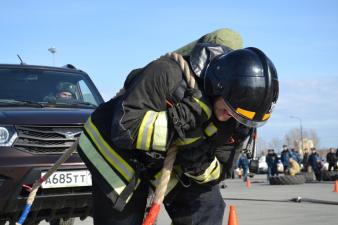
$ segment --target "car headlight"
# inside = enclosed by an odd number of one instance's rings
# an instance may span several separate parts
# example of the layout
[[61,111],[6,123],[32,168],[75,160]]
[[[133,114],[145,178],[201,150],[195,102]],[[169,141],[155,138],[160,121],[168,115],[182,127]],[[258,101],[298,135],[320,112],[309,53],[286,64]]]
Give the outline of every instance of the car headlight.
[[14,126],[1,126],[0,124],[0,147],[7,146],[11,146],[13,144],[17,137],[17,134],[15,129]]

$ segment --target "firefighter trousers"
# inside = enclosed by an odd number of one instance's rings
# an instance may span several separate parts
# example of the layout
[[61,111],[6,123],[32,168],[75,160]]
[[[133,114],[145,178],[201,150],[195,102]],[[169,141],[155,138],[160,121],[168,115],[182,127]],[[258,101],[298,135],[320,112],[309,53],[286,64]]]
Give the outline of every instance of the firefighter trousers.
[[[174,225],[222,225],[225,204],[222,198],[218,184],[211,185],[209,184],[199,185],[195,183],[186,188],[179,184],[176,186],[164,200],[164,205]],[[93,178],[93,211],[94,225],[141,225],[144,217],[147,202],[149,186],[147,182],[141,182],[139,186],[122,212],[117,211],[113,209],[111,201],[100,189]]]

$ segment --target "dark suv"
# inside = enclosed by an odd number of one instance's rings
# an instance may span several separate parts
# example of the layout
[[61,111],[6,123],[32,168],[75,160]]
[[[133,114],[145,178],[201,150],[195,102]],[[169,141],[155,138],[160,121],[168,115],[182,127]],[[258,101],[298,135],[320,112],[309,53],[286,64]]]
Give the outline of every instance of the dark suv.
[[[29,191],[29,187],[46,172],[69,147],[74,143],[81,133],[85,122],[90,114],[103,100],[95,86],[86,73],[70,65],[61,68],[41,66],[19,65],[8,65],[0,64],[0,224],[5,224],[9,220],[11,225],[17,220],[23,210]],[[44,219],[54,225],[59,224],[72,224],[74,217],[86,218],[91,212],[91,179],[90,174],[78,155],[75,153],[41,186],[25,224],[37,224]]]

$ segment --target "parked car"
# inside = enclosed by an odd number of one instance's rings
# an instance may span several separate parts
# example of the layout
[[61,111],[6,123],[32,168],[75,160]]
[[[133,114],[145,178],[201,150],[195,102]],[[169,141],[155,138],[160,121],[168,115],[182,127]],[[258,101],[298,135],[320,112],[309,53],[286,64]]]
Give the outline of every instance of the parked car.
[[[83,129],[83,125],[93,110],[104,101],[94,84],[86,73],[70,65],[63,68],[41,66],[0,64],[0,224],[5,224],[7,220],[15,223],[23,210],[29,193],[29,187],[46,172],[79,137]],[[74,217],[84,218],[91,214],[91,175],[78,155],[74,153],[42,186],[38,192],[30,213],[25,224],[38,224],[41,220],[45,219],[53,225],[72,224]]]

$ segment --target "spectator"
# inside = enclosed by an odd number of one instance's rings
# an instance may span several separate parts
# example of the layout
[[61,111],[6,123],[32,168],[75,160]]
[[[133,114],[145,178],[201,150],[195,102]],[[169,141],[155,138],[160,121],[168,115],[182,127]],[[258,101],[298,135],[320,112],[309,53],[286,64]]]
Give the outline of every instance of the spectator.
[[287,145],[283,145],[283,151],[281,153],[281,161],[283,165],[284,169],[284,174],[287,170],[289,165],[289,159],[291,156],[290,150],[288,149]]
[[304,171],[308,171],[308,167],[309,153],[307,148],[305,148],[304,151],[303,160],[302,160],[304,167],[303,171],[304,169]]
[[316,148],[311,148],[311,152],[312,152],[310,156],[309,157],[309,165],[311,166],[312,170],[315,174],[317,180],[320,181],[321,179],[321,175],[322,163],[319,155],[316,151]]
[[332,167],[334,169],[332,170],[337,170],[337,160],[336,153],[333,151],[335,151],[334,148],[330,148],[330,150],[326,157],[326,161],[327,161],[329,165],[328,167],[328,171],[331,171]]
[[296,151],[293,147],[291,150],[291,154],[292,158],[296,160],[296,162],[300,165],[302,161],[301,156],[298,151]]
[[266,162],[268,166],[268,172],[267,174],[268,180],[270,176],[278,176],[278,171],[277,167],[278,161],[278,157],[276,153],[274,153],[274,149],[268,149],[268,153],[266,157]]
[[249,161],[245,152],[242,151],[242,152],[239,158],[237,166],[243,170],[243,181],[247,181],[248,172],[249,166]]
[[295,176],[296,174],[300,172],[300,166],[296,160],[291,157],[289,159],[289,165],[288,174],[292,175],[290,176]]

